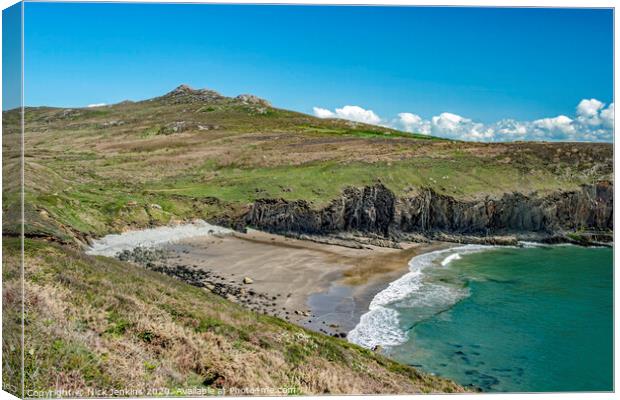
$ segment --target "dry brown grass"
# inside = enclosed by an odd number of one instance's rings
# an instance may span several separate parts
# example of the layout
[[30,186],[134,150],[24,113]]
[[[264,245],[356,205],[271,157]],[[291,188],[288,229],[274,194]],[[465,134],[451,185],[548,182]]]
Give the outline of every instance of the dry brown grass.
[[[295,393],[313,394],[324,393],[402,393],[463,391],[460,387],[449,381],[423,374],[342,340],[311,332],[276,318],[253,313],[203,290],[165,276],[114,260],[86,256],[74,250],[29,239],[26,254],[26,299],[27,319],[25,345],[26,389],[37,390],[139,389],[145,391],[160,387],[179,394],[190,388],[213,388],[231,393],[237,388],[290,388]],[[17,257],[16,241],[4,238],[4,254],[9,260]],[[7,276],[8,289],[16,277]],[[12,294],[5,291],[5,299]]]

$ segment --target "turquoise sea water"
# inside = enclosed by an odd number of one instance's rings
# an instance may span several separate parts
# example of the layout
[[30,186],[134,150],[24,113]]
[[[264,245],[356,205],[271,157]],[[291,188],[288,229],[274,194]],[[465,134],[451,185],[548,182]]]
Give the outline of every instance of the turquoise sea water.
[[[477,249],[464,248],[412,261],[412,273],[379,295],[371,311],[350,336],[353,340],[367,345],[382,344],[385,352],[395,359],[441,376],[449,377],[462,384],[476,386],[485,391],[535,392],[554,391],[611,391],[613,382],[613,253],[611,249],[568,246],[547,246],[545,247]],[[373,325],[384,324],[377,336],[372,329]],[[385,329],[390,323],[395,325],[393,331]],[[408,285],[414,290],[402,291]]]

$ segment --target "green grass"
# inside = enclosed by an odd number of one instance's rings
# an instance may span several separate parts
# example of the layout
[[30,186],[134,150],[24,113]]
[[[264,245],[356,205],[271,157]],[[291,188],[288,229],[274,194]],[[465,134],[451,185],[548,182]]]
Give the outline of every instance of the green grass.
[[417,133],[410,133],[398,131],[388,128],[372,128],[368,127],[360,129],[348,127],[349,128],[331,128],[313,125],[315,126],[301,126],[300,129],[304,132],[311,134],[321,134],[341,136],[347,136],[361,138],[381,138],[392,137],[410,139],[444,141],[448,139]]
[[108,319],[109,327],[104,332],[117,337],[124,335],[131,326],[131,322],[125,319],[116,311],[113,310],[108,313],[107,321]]
[[501,194],[520,184],[523,189],[537,190],[577,187],[574,183],[561,180],[541,169],[539,178],[533,182],[528,176],[509,166],[503,165],[484,164],[482,160],[470,159],[459,160],[447,159],[420,158],[401,162],[388,163],[382,162],[367,164],[358,162],[348,163],[325,162],[294,166],[267,168],[217,168],[217,175],[203,180],[193,177],[168,181],[152,185],[146,185],[147,191],[157,194],[174,194],[197,197],[215,197],[224,201],[246,203],[261,198],[283,198],[289,200],[297,200],[301,199],[323,205],[340,195],[343,189],[348,186],[360,187],[373,184],[380,181],[398,195],[405,195],[410,187],[433,187],[440,193],[456,196],[472,196],[482,192],[489,194]]

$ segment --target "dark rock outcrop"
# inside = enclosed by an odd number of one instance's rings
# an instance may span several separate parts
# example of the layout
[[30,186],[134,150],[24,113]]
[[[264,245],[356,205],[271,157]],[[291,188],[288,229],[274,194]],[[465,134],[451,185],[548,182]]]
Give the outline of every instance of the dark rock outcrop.
[[264,199],[256,201],[245,216],[245,223],[260,229],[275,232],[289,232],[305,234],[328,234],[337,232],[352,231],[389,237],[409,233],[433,234],[439,232],[481,236],[503,234],[535,233],[550,236],[567,231],[588,230],[607,232],[613,230],[613,184],[607,180],[590,185],[584,185],[578,190],[557,192],[544,196],[536,194],[508,193],[499,198],[488,197],[478,200],[459,200],[436,192],[428,188],[421,189],[416,196],[405,198],[398,198],[382,184],[361,188],[346,188],[340,198],[334,199],[325,209],[313,210],[305,200],[289,201],[279,199]]
[[173,104],[202,102],[206,103],[226,98],[214,90],[206,89],[194,89],[186,85],[181,85],[160,98]]
[[608,182],[600,182],[594,185],[583,185],[580,190],[557,192],[547,196],[539,196],[535,194],[529,196],[519,193],[506,193],[500,199],[487,198],[476,201],[460,201],[448,196],[438,194],[429,189],[424,190],[419,196],[401,200],[395,220],[399,229],[405,232],[425,231],[439,231],[480,234],[511,232],[538,232],[551,233],[560,231],[582,229],[613,230],[613,185]]
[[222,95],[216,91],[207,88],[199,89],[194,89],[187,85],[183,84],[173,90],[158,98],[172,104],[210,103],[225,101],[226,102],[232,102],[248,106],[261,107],[266,108],[272,105],[266,100],[250,94],[242,94],[232,98],[227,97]]
[[271,107],[271,103],[266,100],[250,94],[242,94],[235,97],[236,98],[234,99],[243,104],[250,105],[257,105],[267,107]]

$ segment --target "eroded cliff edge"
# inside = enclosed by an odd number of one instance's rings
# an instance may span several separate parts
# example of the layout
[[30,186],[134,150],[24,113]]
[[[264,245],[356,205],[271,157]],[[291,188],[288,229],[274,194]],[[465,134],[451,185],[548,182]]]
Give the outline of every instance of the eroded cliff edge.
[[255,201],[243,218],[243,223],[261,230],[282,233],[321,235],[345,232],[354,232],[398,240],[413,234],[467,242],[478,240],[496,241],[498,236],[507,235],[520,239],[578,242],[583,244],[609,242],[613,241],[613,183],[609,181],[600,181],[594,184],[584,185],[577,190],[560,191],[545,195],[536,194],[506,193],[500,197],[488,197],[472,200],[461,200],[440,194],[429,188],[420,188],[414,196],[398,197],[381,183],[361,188],[346,188],[340,197],[333,199],[326,207],[315,209],[305,200],[289,201],[278,199],[263,199]]

